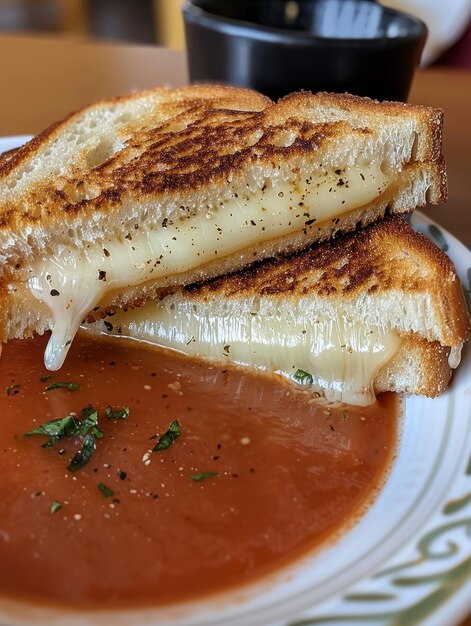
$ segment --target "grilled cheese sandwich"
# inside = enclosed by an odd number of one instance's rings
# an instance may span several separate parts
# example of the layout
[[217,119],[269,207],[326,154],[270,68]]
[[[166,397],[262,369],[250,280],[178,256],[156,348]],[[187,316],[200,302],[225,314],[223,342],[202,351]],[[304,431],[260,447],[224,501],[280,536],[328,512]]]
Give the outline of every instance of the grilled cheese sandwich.
[[52,330],[44,361],[48,369],[59,369],[82,319],[95,308],[97,316],[111,306],[134,306],[163,291],[237,270],[252,262],[281,253],[289,253],[377,219],[387,211],[404,213],[429,200],[436,203],[446,197],[446,182],[441,151],[441,112],[429,108],[371,101],[351,96],[303,93],[290,95],[275,104],[256,93],[235,88],[199,86],[176,90],[158,89],[96,104],[55,125],[0,163],[0,231],[2,270],[0,277],[0,340]]

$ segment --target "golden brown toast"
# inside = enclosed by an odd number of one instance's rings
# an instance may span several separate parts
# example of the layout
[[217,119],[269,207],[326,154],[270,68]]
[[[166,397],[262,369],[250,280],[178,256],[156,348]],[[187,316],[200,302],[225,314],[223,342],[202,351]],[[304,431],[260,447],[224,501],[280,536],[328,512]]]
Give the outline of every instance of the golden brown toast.
[[259,259],[296,250],[381,218],[386,211],[399,213],[446,198],[446,178],[440,150],[442,112],[425,107],[377,102],[352,96],[300,93],[285,97],[276,104],[254,92],[229,87],[195,86],[174,90],[162,88],[97,103],[58,123],[0,162],[0,341],[53,329],[53,337],[46,360],[49,368],[58,368],[83,316],[97,306],[126,305],[165,289],[237,270]]
[[[142,310],[116,311],[104,322],[97,325],[103,332],[145,340],[220,363],[234,362],[272,371],[281,371],[291,378],[299,368],[314,378],[315,390],[325,392],[330,399],[362,404],[374,398],[372,391],[397,391],[435,396],[446,388],[462,347],[470,332],[470,321],[461,286],[451,262],[429,239],[413,230],[405,220],[397,216],[390,216],[354,233],[348,234],[288,257],[267,260],[237,273],[183,288],[178,292],[146,304]],[[320,344],[326,347],[318,354]]]
[[311,312],[314,306],[321,314],[327,302],[330,310],[349,311],[351,315],[375,325],[382,324],[393,325],[405,332],[416,332],[430,341],[438,341],[444,346],[458,346],[468,338],[470,330],[469,316],[461,284],[450,259],[425,236],[417,232],[401,217],[389,216],[365,228],[336,238],[330,242],[313,246],[295,255],[266,260],[241,271],[203,283],[184,287],[183,292],[188,299],[208,302],[268,298],[279,306],[286,302],[299,308],[299,301],[312,300]]

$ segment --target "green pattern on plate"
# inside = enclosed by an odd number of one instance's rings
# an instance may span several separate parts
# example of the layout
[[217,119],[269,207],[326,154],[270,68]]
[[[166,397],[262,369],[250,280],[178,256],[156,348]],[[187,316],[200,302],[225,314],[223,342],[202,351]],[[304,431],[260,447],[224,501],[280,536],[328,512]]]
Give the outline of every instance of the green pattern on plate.
[[453,566],[427,575],[414,575],[409,573],[410,569],[421,565],[425,560],[432,561],[447,559],[459,553],[459,546],[452,540],[445,541],[445,547],[439,542],[439,549],[435,548],[436,540],[445,538],[448,533],[459,528],[465,529],[467,538],[471,538],[471,517],[436,528],[425,535],[417,546],[420,556],[416,561],[405,563],[390,570],[382,572],[380,577],[404,571],[404,577],[392,577],[389,582],[392,586],[400,588],[416,586],[423,586],[427,591],[417,602],[391,610],[375,611],[374,605],[401,599],[392,593],[356,593],[343,596],[346,602],[368,602],[374,611],[357,613],[353,610],[349,613],[308,618],[291,623],[290,626],[312,626],[326,624],[376,624],[383,626],[413,626],[418,624],[430,615],[454,594],[471,577],[471,555]]

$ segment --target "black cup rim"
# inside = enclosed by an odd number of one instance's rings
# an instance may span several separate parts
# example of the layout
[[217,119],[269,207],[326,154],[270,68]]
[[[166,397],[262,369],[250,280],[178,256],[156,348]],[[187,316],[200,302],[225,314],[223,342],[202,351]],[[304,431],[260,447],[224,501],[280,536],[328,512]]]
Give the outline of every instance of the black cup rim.
[[385,42],[397,43],[418,40],[427,35],[428,30],[426,24],[418,18],[405,12],[378,4],[383,12],[391,17],[401,17],[409,22],[411,26],[409,33],[392,37],[385,36],[370,38],[344,38],[324,37],[310,34],[303,31],[285,28],[279,28],[227,17],[208,12],[202,7],[197,4],[199,0],[185,0],[182,9],[185,20],[223,33],[247,37],[254,40],[272,42],[284,43],[292,45],[317,45],[330,46],[348,45],[353,47],[362,46],[376,47],[380,42],[383,46]]

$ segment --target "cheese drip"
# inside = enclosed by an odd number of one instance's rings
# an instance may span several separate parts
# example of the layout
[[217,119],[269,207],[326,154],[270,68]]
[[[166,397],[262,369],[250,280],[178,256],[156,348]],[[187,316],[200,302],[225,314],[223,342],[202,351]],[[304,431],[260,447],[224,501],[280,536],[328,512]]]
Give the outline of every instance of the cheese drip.
[[165,220],[156,226],[141,229],[137,223],[119,239],[98,241],[81,249],[63,247],[51,257],[44,257],[31,268],[28,286],[33,294],[50,309],[52,320],[52,335],[45,354],[45,367],[50,370],[60,369],[79,325],[87,313],[97,305],[104,306],[111,304],[112,296],[116,291],[186,272],[210,262],[273,239],[317,228],[318,224],[371,202],[383,193],[390,183],[389,177],[383,173],[379,164],[370,164],[357,168],[323,171],[306,180],[274,187],[267,187],[244,197],[233,197],[216,208]]
[[89,330],[115,336],[125,336],[207,359],[217,363],[231,362],[260,369],[270,373],[276,372],[294,382],[296,372],[301,369],[312,376],[311,390],[323,393],[328,400],[364,406],[375,401],[373,382],[380,369],[393,357],[400,344],[400,338],[394,331],[383,328],[371,328],[355,322],[342,319],[314,321],[293,316],[267,315],[247,311],[239,314],[215,314],[210,311],[211,305],[198,304],[177,296],[170,296],[160,302],[150,301],[143,308],[125,313],[120,311],[108,321],[84,326]]

